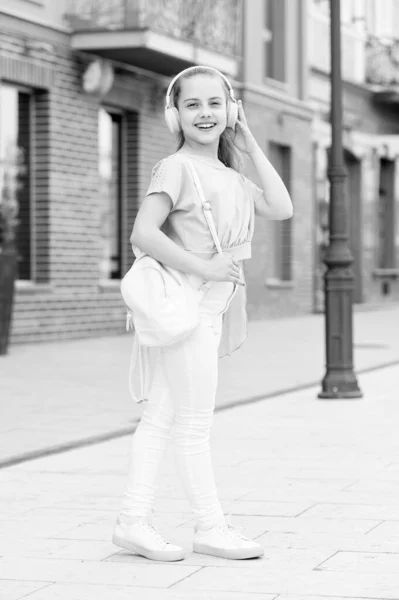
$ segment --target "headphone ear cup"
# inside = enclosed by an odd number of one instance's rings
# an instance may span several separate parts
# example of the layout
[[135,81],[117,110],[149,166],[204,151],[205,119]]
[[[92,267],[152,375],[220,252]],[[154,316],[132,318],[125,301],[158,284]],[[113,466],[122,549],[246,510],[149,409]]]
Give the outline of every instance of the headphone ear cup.
[[178,111],[174,106],[165,108],[165,118],[167,126],[171,133],[176,133],[180,131],[180,119]]
[[234,100],[230,100],[227,118],[227,127],[235,128],[234,127],[238,117],[238,105],[236,101]]

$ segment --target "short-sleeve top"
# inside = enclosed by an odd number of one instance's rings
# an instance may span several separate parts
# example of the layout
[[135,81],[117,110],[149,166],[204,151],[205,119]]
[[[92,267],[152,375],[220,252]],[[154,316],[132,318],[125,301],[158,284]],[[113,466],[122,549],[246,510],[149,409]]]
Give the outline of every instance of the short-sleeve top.
[[172,201],[172,208],[162,228],[164,233],[183,248],[203,258],[214,255],[216,248],[205,217],[200,199],[187,163],[191,161],[200,179],[206,200],[210,203],[217,233],[223,251],[232,251],[237,260],[243,260],[251,257],[251,244],[254,228],[254,209],[256,196],[262,195],[262,190],[243,175],[233,169],[204,157],[199,157],[178,152],[158,162],[153,169],[147,195],[157,192],[166,192]]
[[[212,213],[222,250],[226,253],[231,252],[238,261],[251,258],[251,244],[254,228],[254,209],[256,198],[262,195],[262,190],[244,176],[222,164],[219,165],[208,159],[178,152],[157,163],[152,172],[152,176],[147,195],[158,192],[166,192],[171,199],[172,208],[162,228],[163,232],[179,245],[203,258],[214,255],[217,251],[203,211],[202,205],[188,166],[188,160],[192,161],[201,182],[206,200],[211,204]],[[219,357],[229,355],[241,346],[247,335],[246,286],[237,286],[236,293],[223,316],[223,329],[218,351]],[[129,381],[130,392],[135,402],[142,402],[148,399],[158,359],[159,348],[142,347],[134,335]],[[133,245],[134,254],[138,257],[143,253]]]

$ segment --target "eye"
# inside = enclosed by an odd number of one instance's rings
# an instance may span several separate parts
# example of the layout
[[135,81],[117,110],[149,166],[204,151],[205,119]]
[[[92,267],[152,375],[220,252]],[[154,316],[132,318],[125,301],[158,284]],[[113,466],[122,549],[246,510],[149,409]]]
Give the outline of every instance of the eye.
[[214,101],[210,104],[215,105],[217,105],[218,106],[222,104],[218,101]]
[[194,107],[198,105],[198,103],[196,103],[192,102],[194,103],[190,103],[186,106],[188,106],[188,108]]

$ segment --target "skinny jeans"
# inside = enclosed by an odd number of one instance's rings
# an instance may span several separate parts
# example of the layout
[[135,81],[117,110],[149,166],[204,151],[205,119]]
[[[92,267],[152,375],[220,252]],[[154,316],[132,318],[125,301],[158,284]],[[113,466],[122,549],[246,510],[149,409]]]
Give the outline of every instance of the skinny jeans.
[[183,489],[191,507],[197,527],[206,530],[226,520],[216,490],[210,448],[210,435],[213,419],[218,379],[218,351],[222,330],[222,316],[236,290],[234,284],[227,282],[208,282],[205,292],[200,279],[193,275],[188,275],[190,282],[200,295],[200,322],[196,329],[185,339],[171,346],[161,348],[153,382],[138,426],[132,437],[127,485],[122,504],[121,514],[130,517],[140,517],[150,520],[157,488],[160,467],[170,440],[173,442],[173,454],[176,467]]

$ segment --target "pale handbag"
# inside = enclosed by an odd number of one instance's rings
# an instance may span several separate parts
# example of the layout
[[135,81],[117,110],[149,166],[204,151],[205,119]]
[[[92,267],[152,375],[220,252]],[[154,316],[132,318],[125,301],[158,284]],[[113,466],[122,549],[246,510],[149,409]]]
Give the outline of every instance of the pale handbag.
[[[128,308],[126,329],[133,326],[139,342],[142,346],[155,347],[168,346],[186,338],[197,326],[199,322],[199,297],[184,273],[163,264],[148,255],[144,255],[135,260],[133,265],[123,278],[120,286],[123,299]],[[209,228],[218,252],[222,253],[211,211],[210,203],[205,200],[201,184],[193,165],[189,162],[189,166],[204,212]]]

